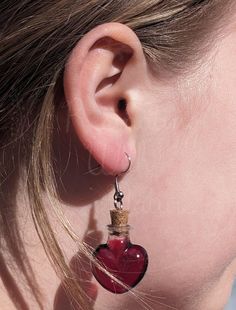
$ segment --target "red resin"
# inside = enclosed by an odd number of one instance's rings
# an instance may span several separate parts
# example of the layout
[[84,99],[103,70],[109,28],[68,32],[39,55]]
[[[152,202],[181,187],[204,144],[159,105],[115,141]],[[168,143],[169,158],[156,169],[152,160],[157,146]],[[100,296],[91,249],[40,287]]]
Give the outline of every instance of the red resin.
[[[148,263],[148,256],[146,251],[143,247],[131,243],[128,238],[124,237],[113,237],[113,239],[108,240],[108,243],[99,245],[94,254],[100,262],[102,262],[103,266],[117,278],[125,284],[131,288],[138,284],[143,277],[146,271]],[[92,271],[95,277],[100,284],[106,289],[113,293],[120,294],[127,292],[128,290],[117,283],[99,269],[93,265],[92,267]]]

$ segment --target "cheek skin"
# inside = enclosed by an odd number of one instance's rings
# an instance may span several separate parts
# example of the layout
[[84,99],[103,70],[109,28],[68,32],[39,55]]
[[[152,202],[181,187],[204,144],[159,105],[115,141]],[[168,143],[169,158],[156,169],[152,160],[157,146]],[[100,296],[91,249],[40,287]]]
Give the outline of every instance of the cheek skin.
[[[149,189],[144,196],[137,199],[138,203],[134,208],[139,208],[139,214],[132,215],[135,230],[133,241],[145,245],[150,257],[149,269],[146,277],[143,281],[143,288],[148,287],[153,289],[162,296],[175,300],[196,295],[206,288],[213,282],[220,278],[225,268],[229,265],[236,255],[236,195],[235,191],[236,177],[236,120],[227,108],[219,103],[215,102],[208,106],[203,115],[192,121],[187,128],[183,127],[177,134],[170,126],[163,137],[155,134],[146,141],[146,150],[155,150],[146,154],[146,165],[142,172],[142,177],[140,181],[144,189]],[[157,146],[153,143],[153,139],[159,142]],[[140,226],[140,214],[143,214]],[[161,148],[162,153],[158,154]],[[147,170],[147,175],[143,174]]]
[[[199,74],[196,80],[196,85],[188,81],[191,85],[184,88],[178,107],[173,107],[178,101],[178,89],[160,92],[154,94],[155,102],[151,103],[151,99],[146,101],[152,104],[147,108],[144,115],[140,122],[140,128],[139,143],[137,152],[138,156],[135,165],[135,186],[130,186],[126,199],[131,211],[130,224],[135,228],[132,232],[132,242],[142,244],[149,252],[149,266],[146,275],[140,284],[139,288],[161,297],[160,301],[172,304],[182,310],[218,310],[223,308],[223,304],[227,298],[236,268],[236,263],[233,268],[231,262],[236,260],[236,104],[235,100],[236,70],[236,56],[235,51],[236,38],[229,37],[224,40],[209,71],[205,75]],[[197,299],[210,299],[218,304],[210,306],[192,306],[197,304]],[[218,303],[217,298],[221,294],[225,295]],[[199,86],[199,81],[203,81],[204,87]],[[184,308],[184,304],[192,305]]]

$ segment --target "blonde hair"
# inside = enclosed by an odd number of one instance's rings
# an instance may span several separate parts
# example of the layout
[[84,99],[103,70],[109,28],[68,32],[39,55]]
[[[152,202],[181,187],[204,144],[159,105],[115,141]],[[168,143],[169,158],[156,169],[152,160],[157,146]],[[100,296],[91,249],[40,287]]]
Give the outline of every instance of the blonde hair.
[[[79,285],[72,271],[67,264],[49,221],[42,200],[42,191],[47,192],[49,196],[59,200],[52,163],[53,154],[52,149],[53,132],[55,128],[54,116],[57,109],[58,100],[56,100],[62,86],[63,70],[71,50],[83,35],[99,24],[112,21],[126,24],[136,33],[142,44],[145,56],[155,72],[167,72],[173,74],[180,74],[199,62],[204,51],[209,50],[230,12],[234,1],[210,0],[147,0],[111,1],[99,0],[83,0],[28,1],[3,1],[0,5],[2,27],[0,38],[0,104],[0,139],[1,159],[0,164],[1,186],[0,190],[1,198],[0,219],[1,243],[0,262],[8,260],[3,252],[4,248],[20,270],[39,306],[43,308],[39,291],[28,259],[24,250],[23,242],[18,235],[18,224],[11,198],[5,196],[6,190],[4,181],[12,167],[25,167],[31,211],[35,227],[47,255],[58,276],[62,279],[68,294],[84,309],[92,308],[86,300],[86,294]],[[79,241],[59,209],[55,209],[64,228],[74,240]],[[24,299],[19,291],[17,297],[11,296],[17,308],[24,309]],[[80,249],[92,260],[91,253],[86,244],[79,242]],[[15,187],[9,188],[13,196]],[[12,154],[18,153],[19,157],[15,158]]]

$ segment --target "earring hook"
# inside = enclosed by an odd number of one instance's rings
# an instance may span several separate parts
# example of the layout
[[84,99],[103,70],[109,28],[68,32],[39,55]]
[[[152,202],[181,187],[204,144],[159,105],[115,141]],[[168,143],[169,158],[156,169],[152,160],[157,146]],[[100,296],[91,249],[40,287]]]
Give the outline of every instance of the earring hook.
[[[95,171],[100,168],[101,168],[101,166],[99,163],[98,165],[84,172],[82,175],[85,175],[91,172]],[[124,152],[126,155],[129,161],[129,162],[128,166],[126,170],[115,176],[118,176],[127,172],[129,169],[131,165],[131,157],[125,152]]]
[[129,162],[128,165],[127,169],[119,174],[118,173],[115,177],[115,193],[113,197],[114,199],[114,205],[116,209],[121,210],[123,208],[123,204],[122,200],[124,196],[124,193],[120,190],[118,181],[118,177],[122,174],[126,173],[129,169],[131,165],[131,158],[125,151],[125,153],[127,157]]
[[[119,175],[122,174],[126,173],[129,169],[131,165],[131,157],[125,152],[123,153],[125,153],[127,157],[129,162],[128,165],[127,169],[119,174]],[[118,176],[118,175],[117,174],[117,176]]]

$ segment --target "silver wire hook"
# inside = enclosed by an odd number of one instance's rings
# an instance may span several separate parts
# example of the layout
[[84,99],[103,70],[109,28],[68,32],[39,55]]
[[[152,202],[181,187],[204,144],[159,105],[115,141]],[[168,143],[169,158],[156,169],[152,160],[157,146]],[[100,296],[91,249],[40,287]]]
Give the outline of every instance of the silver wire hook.
[[[123,204],[122,200],[124,196],[124,193],[120,190],[118,181],[118,177],[122,174],[127,172],[129,169],[131,165],[131,159],[129,155],[125,152],[126,155],[128,159],[129,163],[127,169],[119,174],[118,173],[115,177],[115,189],[114,200],[114,204],[115,208],[121,210],[123,206]],[[118,205],[119,202],[119,207]]]
[[[128,166],[126,170],[115,176],[117,177],[122,174],[127,172],[129,170],[131,163],[131,159],[129,155],[125,152],[124,152],[126,155],[129,161],[129,162]],[[102,167],[101,166],[99,163],[98,165],[84,172],[82,175],[85,175],[98,169]]]
[[129,169],[131,165],[131,157],[125,152],[124,152],[126,155],[128,159],[129,163],[127,169],[125,171],[121,172],[122,174],[127,172]]

